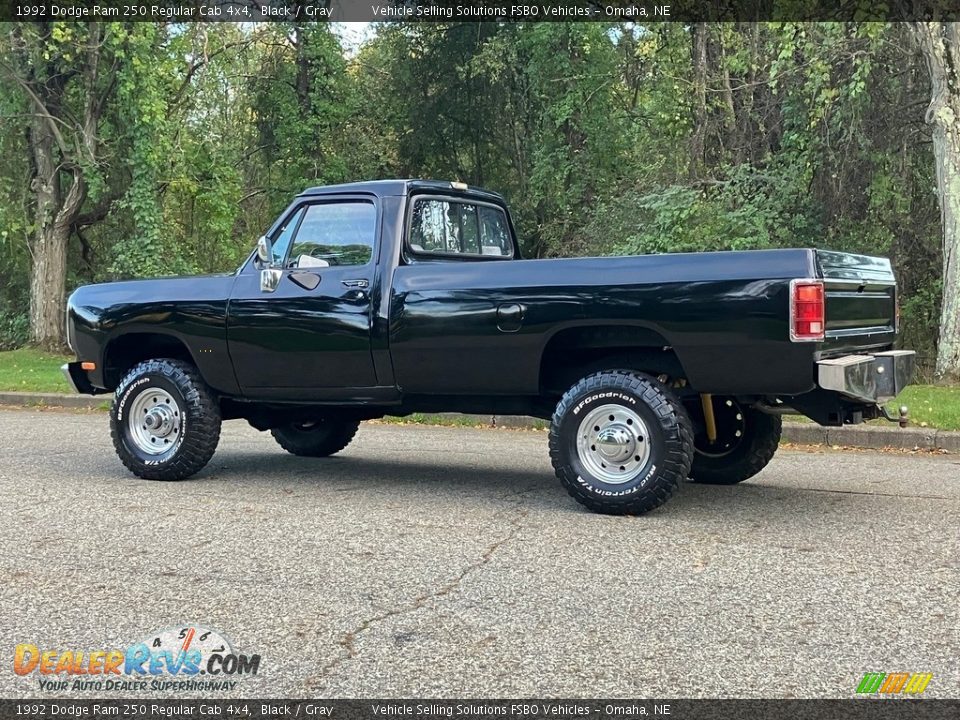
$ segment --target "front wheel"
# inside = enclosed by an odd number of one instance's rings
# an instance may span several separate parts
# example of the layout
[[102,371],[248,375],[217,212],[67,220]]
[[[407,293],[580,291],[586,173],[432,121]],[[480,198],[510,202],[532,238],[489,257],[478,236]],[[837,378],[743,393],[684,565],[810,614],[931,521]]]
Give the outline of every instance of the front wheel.
[[295,455],[309,457],[325,457],[343,450],[352,440],[359,427],[359,420],[338,420],[329,417],[308,422],[293,423],[271,430],[273,437],[284,450]]
[[196,473],[206,465],[216,450],[221,430],[221,417],[218,403],[194,367],[182,361],[167,359],[154,359],[139,363],[127,373],[116,390],[110,414],[111,437],[120,460],[132,472],[143,479],[173,481],[182,480]]
[[782,417],[764,413],[752,408],[745,408],[731,398],[714,397],[709,400],[713,405],[717,434],[713,443],[708,439],[702,425],[695,437],[695,453],[690,474],[693,481],[701,484],[730,485],[739,483],[756,475],[771,461],[778,447],[782,431]]
[[693,434],[690,420],[682,404],[668,389],[652,378],[632,371],[618,370],[601,372],[585,377],[568,390],[559,403],[554,414],[549,435],[550,455],[557,476],[572,497],[592,511],[608,514],[643,514],[665,503],[689,472],[693,450]]

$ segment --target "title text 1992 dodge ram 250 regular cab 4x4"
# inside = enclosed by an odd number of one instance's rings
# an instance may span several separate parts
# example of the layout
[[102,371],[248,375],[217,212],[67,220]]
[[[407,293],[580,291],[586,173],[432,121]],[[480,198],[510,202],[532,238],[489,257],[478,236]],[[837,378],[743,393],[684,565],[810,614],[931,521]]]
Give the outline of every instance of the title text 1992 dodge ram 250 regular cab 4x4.
[[853,424],[885,414],[880,404],[897,395],[913,374],[914,353],[893,349],[897,328],[896,284],[888,259],[814,250],[796,249],[573,259],[523,260],[505,202],[499,195],[454,182],[389,180],[310,189],[295,198],[236,273],[226,275],[117,282],[78,288],[68,302],[68,339],[78,359],[64,370],[79,393],[114,392],[110,421],[113,441],[122,463],[140,478],[180,481],[202,469],[216,450],[222,419],[245,419],[258,430],[269,430],[285,451],[320,458],[345,449],[363,419],[422,412],[512,413],[551,419],[549,450],[557,476],[572,496],[593,511],[642,514],[666,502],[682,480],[729,485],[752,477],[770,461],[779,443],[782,414],[798,412],[823,425]]

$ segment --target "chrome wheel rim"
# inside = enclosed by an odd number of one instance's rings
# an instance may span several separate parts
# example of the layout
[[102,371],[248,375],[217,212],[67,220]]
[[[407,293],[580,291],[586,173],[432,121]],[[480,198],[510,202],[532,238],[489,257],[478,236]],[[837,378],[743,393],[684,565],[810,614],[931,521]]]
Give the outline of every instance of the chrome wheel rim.
[[169,451],[179,439],[182,427],[182,416],[181,409],[172,395],[164,389],[154,387],[144,391],[135,398],[127,418],[127,427],[130,440],[139,451],[149,455],[160,455]]
[[612,485],[624,484],[635,478],[648,461],[651,453],[648,429],[641,417],[631,409],[621,405],[608,404],[596,408],[585,416],[579,426],[577,436],[577,450],[578,456],[585,469],[595,478]]

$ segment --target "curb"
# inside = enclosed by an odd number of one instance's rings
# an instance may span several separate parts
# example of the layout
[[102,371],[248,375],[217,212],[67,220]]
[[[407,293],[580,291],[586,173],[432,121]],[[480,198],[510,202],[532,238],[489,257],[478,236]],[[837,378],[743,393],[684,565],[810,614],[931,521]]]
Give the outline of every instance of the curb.
[[[805,445],[822,445],[877,449],[883,448],[937,450],[960,453],[960,432],[916,427],[900,428],[863,425],[847,427],[822,427],[812,423],[786,421],[783,427],[782,439],[787,442]],[[99,409],[111,400],[109,395],[97,397],[77,395],[50,393],[0,392],[0,405],[27,407],[57,407],[77,409]],[[542,420],[525,416],[447,413],[441,413],[426,417],[463,424],[473,424],[494,427],[518,429],[542,429],[546,423]]]
[[0,405],[29,407],[33,406],[44,407],[54,407],[88,409],[97,409],[110,402],[111,395],[95,396],[72,394],[48,393],[0,392]]
[[[910,427],[906,428],[863,425],[842,427],[822,427],[810,422],[784,421],[782,441],[803,445],[822,445],[874,449],[904,449],[943,450],[951,452],[960,452],[960,431],[948,431],[931,428]],[[542,428],[546,421],[523,416],[507,415],[467,415],[455,413],[441,413],[437,417],[454,421],[472,421],[479,425],[488,425],[494,427],[527,429]]]
[[788,442],[806,445],[821,445],[881,449],[886,448],[903,449],[941,450],[951,452],[960,452],[960,432],[941,430],[934,428],[909,427],[905,428],[862,425],[843,427],[822,427],[813,423],[793,422],[784,422],[782,439]]

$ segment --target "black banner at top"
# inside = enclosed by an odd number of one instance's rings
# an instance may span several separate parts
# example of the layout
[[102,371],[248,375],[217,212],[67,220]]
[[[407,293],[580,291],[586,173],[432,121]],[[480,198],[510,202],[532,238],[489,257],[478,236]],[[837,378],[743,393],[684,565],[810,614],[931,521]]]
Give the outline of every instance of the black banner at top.
[[617,22],[782,21],[844,21],[855,22],[916,20],[921,21],[960,20],[960,0],[523,0],[88,0],[0,0],[0,20],[85,22],[93,20],[116,21],[193,22],[258,22],[281,21],[312,22],[449,22],[472,21],[490,22],[545,21]]

